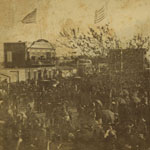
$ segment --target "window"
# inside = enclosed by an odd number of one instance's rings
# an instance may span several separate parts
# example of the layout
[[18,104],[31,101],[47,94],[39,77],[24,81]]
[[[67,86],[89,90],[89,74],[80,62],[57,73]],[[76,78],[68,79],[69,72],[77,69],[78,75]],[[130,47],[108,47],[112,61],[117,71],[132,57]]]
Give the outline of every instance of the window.
[[36,71],[34,71],[34,80],[36,80]]
[[13,52],[9,51],[7,53],[7,62],[12,62],[12,53]]
[[53,72],[49,71],[49,78],[52,78],[52,73]]
[[31,77],[30,72],[29,70],[28,75],[28,76],[29,81]]

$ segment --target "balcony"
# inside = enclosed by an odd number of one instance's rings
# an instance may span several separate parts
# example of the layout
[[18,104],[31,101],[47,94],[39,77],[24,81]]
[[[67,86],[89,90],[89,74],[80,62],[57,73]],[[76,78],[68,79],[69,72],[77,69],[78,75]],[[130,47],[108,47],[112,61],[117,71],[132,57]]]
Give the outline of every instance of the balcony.
[[40,58],[38,59],[29,59],[26,61],[27,67],[35,67],[44,66],[42,67],[47,66],[55,66],[56,62],[56,58],[51,58],[47,59],[41,58],[43,59]]

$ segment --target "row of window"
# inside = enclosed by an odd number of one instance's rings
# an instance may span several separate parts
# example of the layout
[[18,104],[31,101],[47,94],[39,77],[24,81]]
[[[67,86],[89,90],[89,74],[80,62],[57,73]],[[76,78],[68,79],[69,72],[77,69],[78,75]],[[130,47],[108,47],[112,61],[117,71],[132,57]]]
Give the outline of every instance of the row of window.
[[[35,54],[37,55],[31,54],[30,59],[34,60],[39,59],[50,59],[51,57],[55,57],[55,53],[45,53],[45,55],[40,55],[40,53]],[[7,59],[6,59],[8,63],[11,63],[13,59],[12,58],[12,51],[7,51],[7,55],[6,53],[7,57]]]
[[45,71],[40,70],[31,72],[29,70],[28,74],[28,78],[29,80],[34,79],[34,80],[47,79],[51,78],[51,80],[54,76],[54,72],[53,71],[43,70]]

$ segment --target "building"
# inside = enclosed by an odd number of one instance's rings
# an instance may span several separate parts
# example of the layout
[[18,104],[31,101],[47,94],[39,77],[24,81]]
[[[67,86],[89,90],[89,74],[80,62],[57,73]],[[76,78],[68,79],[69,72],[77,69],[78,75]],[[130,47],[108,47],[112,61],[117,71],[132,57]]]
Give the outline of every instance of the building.
[[53,45],[49,42],[47,40],[41,39],[39,40],[38,40],[32,43],[31,44],[28,48],[27,46],[27,63],[28,61],[27,65],[30,66],[48,66],[55,65],[56,55],[55,49]]
[[[123,81],[127,82],[132,80],[133,81],[139,82],[139,81],[143,80],[143,76],[146,80],[150,77],[149,66],[149,60],[148,62],[149,56],[148,51],[149,50],[140,48],[138,49],[122,49],[110,50],[109,54],[108,55],[108,65],[112,81],[113,80]],[[146,75],[147,77],[145,78],[144,76]]]
[[145,61],[145,55],[146,49],[117,49],[115,50],[110,50],[110,51],[108,55],[108,59],[109,69],[113,72],[119,72],[121,71],[130,73],[128,72],[134,72],[132,73],[138,72],[142,72],[145,68],[144,69]]
[[58,71],[60,76],[64,78],[66,78],[74,76],[77,74],[77,68],[68,66],[57,66],[57,71]]
[[56,54],[54,46],[49,42],[47,40],[41,39],[30,43],[24,42],[8,43],[4,43],[4,66],[7,68],[11,68],[30,67],[46,66],[50,66],[55,65],[55,60]]
[[93,69],[92,62],[90,59],[79,59],[77,62],[77,64],[78,74],[82,76],[82,75],[87,74],[92,74],[93,73]]
[[4,43],[4,66],[0,71],[0,78],[1,80],[6,79],[10,82],[12,82],[25,81],[29,79],[40,80],[44,79],[53,78],[55,70],[56,70],[55,65],[56,55],[54,46],[49,42],[47,40],[41,39],[31,43],[23,42],[8,43]]
[[27,50],[26,43],[24,42],[18,42],[14,43],[4,43],[4,67],[7,68],[25,67],[26,61],[26,48]]

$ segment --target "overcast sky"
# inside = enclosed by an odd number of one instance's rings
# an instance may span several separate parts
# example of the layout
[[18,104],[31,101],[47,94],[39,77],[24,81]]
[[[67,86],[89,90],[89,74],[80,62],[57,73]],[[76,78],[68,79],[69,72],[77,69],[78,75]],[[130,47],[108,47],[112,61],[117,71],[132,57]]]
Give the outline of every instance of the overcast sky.
[[[105,0],[0,0],[0,23],[1,33],[0,40],[1,42],[9,40],[9,41],[22,40],[32,40],[40,38],[40,27],[41,29],[43,38],[52,39],[56,36],[63,26],[68,25],[77,25],[84,29],[85,29],[89,26],[94,24],[94,13],[96,9],[100,9],[104,4]],[[106,20],[111,22],[111,25],[120,37],[129,36],[135,32],[140,31],[147,33],[147,30],[149,30],[150,20],[150,12],[149,14],[150,6],[150,0],[106,0],[110,2],[108,2],[108,11]],[[37,8],[38,12],[38,24],[22,24],[21,19],[35,8]],[[103,22],[98,24],[100,25],[104,23]]]
[[[33,41],[39,39],[39,38],[44,38],[48,40],[53,41],[56,37],[61,29],[65,26],[79,26],[82,30],[86,30],[90,26],[94,26],[94,13],[96,9],[100,9],[105,3],[106,1],[108,2],[107,13],[107,18],[102,22],[96,25],[102,25],[108,21],[111,23],[111,27],[116,31],[117,35],[121,38],[127,38],[131,37],[134,33],[138,32],[142,32],[145,34],[149,34],[150,29],[150,12],[149,14],[150,6],[150,0],[0,0],[0,30],[1,34],[0,39],[0,45],[4,42],[13,41],[13,42],[21,40],[22,41]],[[21,19],[34,9],[37,8],[37,14],[38,20],[37,24],[22,24]],[[40,29],[42,33],[42,37],[41,36]]]

